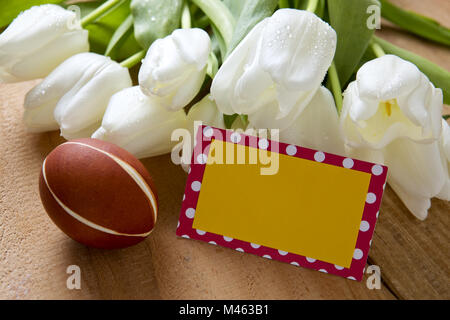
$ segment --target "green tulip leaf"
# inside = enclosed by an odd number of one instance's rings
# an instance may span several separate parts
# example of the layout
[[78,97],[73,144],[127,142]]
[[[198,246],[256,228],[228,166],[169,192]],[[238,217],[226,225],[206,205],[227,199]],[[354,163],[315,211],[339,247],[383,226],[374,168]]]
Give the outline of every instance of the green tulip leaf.
[[131,0],[131,10],[134,21],[134,29],[135,37],[139,44],[146,50],[156,39],[162,38],[172,33],[175,29],[179,28],[183,4],[183,0]]
[[230,11],[230,12],[236,20],[238,19],[241,13],[244,6],[248,0],[223,0],[223,3],[227,6]]
[[131,14],[130,14],[116,30],[112,36],[110,41],[105,52],[105,55],[110,55],[113,50],[114,49],[120,45],[133,31],[133,18]]
[[7,0],[0,0],[0,28],[4,27],[11,23],[21,12],[30,8],[34,6],[45,4],[57,4],[63,2],[63,0],[13,0],[15,1]]
[[327,3],[330,23],[337,33],[337,46],[334,60],[342,88],[345,88],[345,85],[358,65],[366,50],[369,44],[374,31],[368,27],[367,21],[370,15],[366,10],[372,5],[380,5],[377,0],[328,0]]
[[436,21],[428,17],[423,16],[411,11],[404,10],[394,5],[386,0],[380,0],[382,7],[381,13],[383,17],[404,29],[423,38],[443,44],[450,47],[450,29],[447,28],[441,25]]
[[265,18],[272,15],[278,3],[278,0],[245,0],[242,7],[238,18],[235,27],[231,41],[228,47],[228,53],[229,55],[232,51],[242,40],[251,30],[255,25]]
[[[119,3],[86,27],[89,32],[90,51],[101,54],[105,53],[113,40],[114,35],[116,34],[117,30],[131,14],[130,7],[131,0],[124,0]],[[109,54],[111,58],[117,61],[122,61],[142,49],[133,36],[133,32],[128,32],[122,36],[122,38],[117,41]],[[76,4],[80,9],[82,19],[83,18],[94,10],[106,1],[96,1],[94,2],[78,3]]]

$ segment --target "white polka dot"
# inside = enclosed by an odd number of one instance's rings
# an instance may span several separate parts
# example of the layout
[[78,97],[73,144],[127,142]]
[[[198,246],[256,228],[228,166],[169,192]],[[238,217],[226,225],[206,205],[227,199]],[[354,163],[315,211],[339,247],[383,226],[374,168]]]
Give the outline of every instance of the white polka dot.
[[370,240],[369,245],[370,247],[372,244],[372,240]]
[[383,191],[384,189],[385,191],[386,183],[384,183],[383,187]]
[[241,252],[246,252],[241,248],[237,248],[234,250]]
[[224,240],[228,242],[231,242],[233,239],[234,238],[223,236]]
[[379,210],[376,214],[376,218],[378,219],[379,215]]
[[371,170],[374,175],[378,176],[382,174],[383,172],[383,167],[379,165],[374,165]]
[[188,208],[185,213],[188,218],[193,219],[195,215],[195,209],[191,208]]
[[260,248],[260,245],[258,244],[251,243],[251,248],[252,246],[255,250],[256,249]]
[[184,202],[185,198],[185,194],[183,194],[183,199],[182,199]]
[[299,266],[299,263],[298,263],[294,261],[289,264],[296,266]]
[[182,235],[183,238],[185,238],[189,239],[190,237],[187,235]]
[[192,173],[191,172],[191,166],[189,166],[188,170],[188,174]]
[[370,225],[367,221],[363,220],[362,222],[361,220],[360,227],[360,231],[365,232],[369,230],[370,226]]
[[206,234],[206,232],[202,230],[196,229],[197,234],[202,235]]
[[278,253],[283,256],[287,255],[288,253],[288,252],[280,250],[278,250]]
[[216,245],[218,244],[214,241],[209,241],[208,243],[211,244]]
[[316,260],[317,259],[306,257],[306,260],[310,263],[314,263]]
[[353,258],[356,260],[360,260],[363,256],[363,254],[362,250],[357,248],[357,249],[354,250]]
[[297,153],[297,149],[296,146],[292,145],[288,145],[286,148],[286,153],[291,156],[295,155]]
[[348,276],[350,277],[346,277],[348,278],[346,279],[355,280],[357,279],[352,276]]
[[210,127],[208,126],[203,129],[203,133],[205,137],[211,137],[213,134],[213,129]]
[[345,268],[343,267],[338,265],[334,265],[337,270],[342,270]]
[[325,159],[325,154],[323,152],[319,151],[315,153],[314,156],[315,161],[319,162],[323,162]]
[[179,220],[177,223],[177,228],[179,228],[180,224]]
[[366,197],[366,202],[370,204],[373,204],[376,200],[376,195],[374,193],[370,192],[369,192]]
[[354,161],[350,158],[345,158],[343,161],[343,165],[345,168],[349,168],[349,169],[353,167],[354,165]]
[[327,270],[323,269],[320,269],[318,270],[319,272],[328,273]]
[[263,255],[263,258],[270,259],[271,259],[273,258],[269,255]]
[[239,133],[235,132],[233,132],[230,137],[230,140],[235,143],[239,143],[241,140],[241,135]]
[[205,164],[207,161],[207,156],[204,154],[202,153],[198,155],[197,158],[197,162],[200,164]]
[[194,181],[193,183],[192,181],[191,187],[193,191],[197,192],[199,191],[201,187],[201,183],[198,181]]
[[264,150],[268,148],[269,144],[268,140],[264,138],[263,138],[259,140],[258,144],[259,148]]

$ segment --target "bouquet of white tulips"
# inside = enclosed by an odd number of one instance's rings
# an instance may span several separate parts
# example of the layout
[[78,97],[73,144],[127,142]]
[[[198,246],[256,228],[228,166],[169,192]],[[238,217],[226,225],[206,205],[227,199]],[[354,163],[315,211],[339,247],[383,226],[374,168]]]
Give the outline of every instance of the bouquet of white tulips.
[[90,137],[113,142],[141,158],[169,153],[173,147],[170,134],[179,127],[192,130],[193,122],[199,120],[209,125],[230,128],[280,129],[280,141],[386,164],[389,168],[388,182],[411,212],[419,219],[425,219],[433,196],[450,201],[450,128],[442,114],[443,103],[450,104],[450,73],[434,64],[375,36],[374,29],[379,28],[380,15],[419,37],[450,46],[450,31],[431,19],[396,7],[387,0],[109,0],[101,1],[32,1],[41,5],[30,7],[26,1],[10,1],[1,5],[0,24],[0,83],[45,78],[25,96],[24,122],[29,131],[40,132],[59,129],[66,139]]

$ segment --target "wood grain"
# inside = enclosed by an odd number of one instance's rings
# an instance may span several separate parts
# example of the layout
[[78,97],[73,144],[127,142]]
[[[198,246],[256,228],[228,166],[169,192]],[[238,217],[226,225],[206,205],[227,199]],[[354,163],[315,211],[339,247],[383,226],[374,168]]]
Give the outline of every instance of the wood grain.
[[[38,194],[38,177],[43,158],[56,146],[64,141],[57,132],[38,134],[26,133],[21,120],[24,95],[37,81],[18,84],[0,85],[0,298],[8,299],[239,299],[345,299],[449,298],[449,259],[448,216],[450,205],[434,199],[429,218],[424,223],[414,219],[393,192],[387,188],[374,238],[369,262],[380,266],[384,283],[381,290],[368,290],[365,281],[357,282],[261,258],[197,241],[177,238],[175,232],[186,176],[180,168],[171,164],[169,155],[142,160],[144,164],[153,176],[159,194],[161,207],[157,226],[149,238],[136,246],[126,249],[110,251],[87,248],[71,240],[54,226],[43,209]],[[448,49],[412,37],[390,27],[382,30],[379,35],[401,46],[423,55],[450,71],[450,54]],[[432,0],[425,6],[418,1],[396,1],[411,9],[419,9],[447,23],[450,10],[446,1]],[[80,266],[82,274],[82,290],[68,290],[66,286],[66,267],[73,264]]]

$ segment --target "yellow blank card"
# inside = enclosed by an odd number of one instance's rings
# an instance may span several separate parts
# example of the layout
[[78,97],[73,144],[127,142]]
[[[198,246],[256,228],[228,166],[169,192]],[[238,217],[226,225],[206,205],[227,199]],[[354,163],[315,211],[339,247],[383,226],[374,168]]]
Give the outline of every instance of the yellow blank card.
[[383,166],[309,149],[208,127],[204,127],[199,132],[180,216],[180,222],[177,232],[178,236],[193,238],[260,256],[343,276],[353,279],[361,279],[368,252],[386,177],[387,168]]

